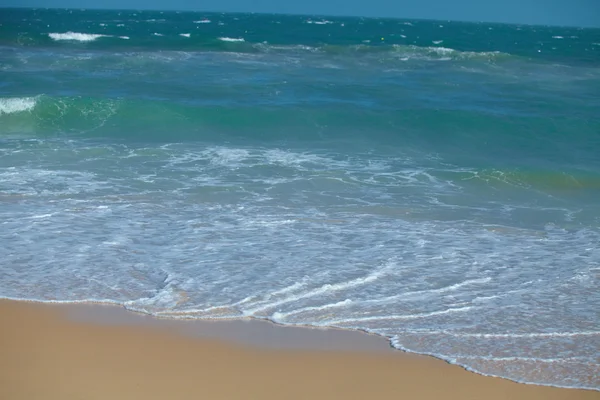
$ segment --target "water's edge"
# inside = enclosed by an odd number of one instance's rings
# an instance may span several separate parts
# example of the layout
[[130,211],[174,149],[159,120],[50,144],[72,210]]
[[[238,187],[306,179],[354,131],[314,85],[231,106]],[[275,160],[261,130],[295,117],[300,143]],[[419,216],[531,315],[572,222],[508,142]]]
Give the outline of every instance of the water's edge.
[[216,317],[192,318],[184,316],[178,317],[157,315],[139,310],[127,308],[127,306],[117,301],[103,300],[83,300],[79,301],[73,300],[42,300],[18,298],[13,298],[0,295],[0,300],[42,304],[65,305],[80,305],[120,307],[130,313],[148,316],[158,320],[181,321],[181,320],[192,321],[241,321],[248,320],[268,323],[279,326],[303,329],[313,329],[339,331],[347,331],[358,332],[365,335],[379,337],[386,340],[391,350],[398,350],[405,353],[431,357],[462,368],[467,371],[478,375],[502,379],[521,384],[579,390],[587,390],[600,392],[599,388],[567,386],[529,382],[524,380],[517,380],[498,375],[482,373],[474,369],[459,363],[455,363],[437,354],[431,353],[416,352],[400,347],[394,346],[391,338],[387,336],[364,329],[347,328],[332,326],[318,326],[307,324],[282,323],[267,318],[263,318],[252,316],[246,316],[237,318],[225,317]]

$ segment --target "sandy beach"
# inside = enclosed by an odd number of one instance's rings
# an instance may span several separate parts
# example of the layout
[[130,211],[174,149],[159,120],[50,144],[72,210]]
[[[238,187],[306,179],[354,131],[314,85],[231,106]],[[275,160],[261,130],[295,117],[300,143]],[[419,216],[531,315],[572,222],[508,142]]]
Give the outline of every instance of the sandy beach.
[[[387,348],[385,339],[356,332],[326,331],[301,328],[283,328],[267,322],[256,321],[252,324],[222,322],[194,325],[181,321],[168,321],[136,316],[117,307],[53,305],[0,300],[0,400],[62,399],[196,399],[200,398],[221,399],[363,399],[367,398],[470,399],[600,399],[600,392],[525,385],[498,378],[480,376],[434,358],[407,354]],[[299,346],[288,346],[285,337],[294,337]],[[221,328],[234,333],[230,336],[217,334]],[[341,347],[328,346],[340,337]]]

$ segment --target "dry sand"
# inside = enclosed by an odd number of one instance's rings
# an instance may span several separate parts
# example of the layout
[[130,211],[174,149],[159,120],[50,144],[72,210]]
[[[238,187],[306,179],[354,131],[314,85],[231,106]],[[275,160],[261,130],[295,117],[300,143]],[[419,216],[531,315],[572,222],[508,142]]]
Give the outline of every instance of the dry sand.
[[[86,310],[69,306],[0,301],[0,400],[92,400],[262,399],[369,399],[373,398],[420,399],[600,399],[600,392],[554,388],[520,384],[501,379],[481,376],[429,357],[410,355],[395,351],[365,351],[376,340],[383,344],[384,340],[352,332],[352,342],[363,351],[277,348],[246,343],[235,339],[216,339],[214,335],[196,335],[178,328],[186,324],[171,321],[158,324],[137,322],[131,313],[131,321],[83,320],[73,316]],[[334,330],[324,333],[302,328],[285,328],[289,334],[319,337],[326,341],[343,333]],[[252,325],[237,324],[220,324],[236,332],[237,338],[245,337],[244,330]],[[272,324],[259,322],[263,333],[278,328]],[[88,306],[91,315],[100,306]],[[270,341],[276,341],[279,334],[270,335]],[[119,318],[128,318],[122,311]]]

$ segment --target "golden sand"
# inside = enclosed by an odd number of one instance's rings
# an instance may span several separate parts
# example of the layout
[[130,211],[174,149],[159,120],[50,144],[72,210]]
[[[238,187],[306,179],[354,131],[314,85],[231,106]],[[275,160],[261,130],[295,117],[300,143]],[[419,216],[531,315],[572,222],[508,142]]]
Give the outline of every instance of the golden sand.
[[103,400],[252,399],[502,399],[600,399],[600,392],[564,389],[519,384],[502,379],[481,376],[430,357],[410,355],[397,351],[369,352],[329,351],[258,348],[225,341],[192,337],[173,329],[131,324],[105,324],[77,321],[67,318],[67,306],[0,301],[0,400]]

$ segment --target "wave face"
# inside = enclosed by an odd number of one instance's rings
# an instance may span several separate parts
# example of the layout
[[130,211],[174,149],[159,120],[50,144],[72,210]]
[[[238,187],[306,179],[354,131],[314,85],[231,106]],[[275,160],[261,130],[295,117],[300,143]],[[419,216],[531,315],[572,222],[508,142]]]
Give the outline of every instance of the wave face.
[[328,17],[192,13],[6,9],[0,15],[0,187],[0,297],[55,302],[97,301],[121,304],[130,310],[174,318],[263,318],[281,323],[360,329],[386,336],[398,349],[435,356],[483,374],[546,385],[599,389],[600,307],[600,109],[599,30],[586,29]]

